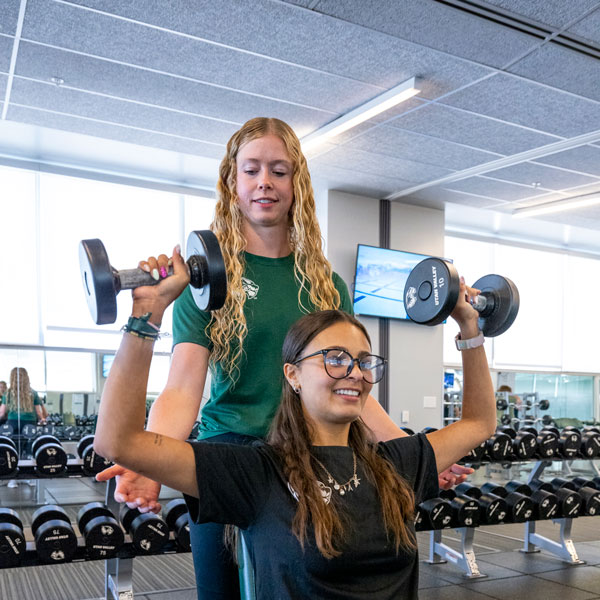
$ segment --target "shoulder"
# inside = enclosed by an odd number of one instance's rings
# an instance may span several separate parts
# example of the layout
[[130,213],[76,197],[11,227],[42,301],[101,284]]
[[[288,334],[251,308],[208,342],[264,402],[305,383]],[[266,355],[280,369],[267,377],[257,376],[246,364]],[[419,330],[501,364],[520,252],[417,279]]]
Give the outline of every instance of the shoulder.
[[340,295],[340,309],[353,315],[352,304],[348,287],[346,283],[337,272],[332,272],[332,280],[336,289]]

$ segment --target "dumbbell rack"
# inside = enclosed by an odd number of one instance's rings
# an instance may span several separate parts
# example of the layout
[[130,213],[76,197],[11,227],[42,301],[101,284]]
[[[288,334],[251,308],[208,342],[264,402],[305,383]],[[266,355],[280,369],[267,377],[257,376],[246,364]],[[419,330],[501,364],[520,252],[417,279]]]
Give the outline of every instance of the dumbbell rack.
[[[454,529],[460,536],[460,551],[451,548],[442,542],[442,529],[429,531],[429,550],[427,564],[443,564],[449,561],[463,570],[463,577],[470,579],[488,577],[481,573],[478,566],[473,548],[473,542],[476,527],[464,527]],[[536,553],[543,549],[571,565],[580,565],[586,563],[578,557],[571,534],[573,518],[564,518],[553,519],[553,523],[560,524],[559,543],[536,533],[536,521],[532,520],[524,523],[524,545],[520,551],[524,553]],[[541,460],[536,462],[527,483],[540,477],[545,469],[554,462],[550,460]],[[590,460],[590,464],[598,471],[594,461]]]
[[[571,535],[573,518],[559,518],[552,521],[560,524],[560,543],[556,542],[536,533],[536,521],[528,521],[524,523],[524,545],[520,552],[527,553],[533,553],[541,551],[536,547],[541,548],[572,565],[576,565],[585,564],[585,561],[580,560],[577,554]],[[545,469],[550,466],[551,462],[542,460],[536,463],[529,477],[528,483],[540,477]]]
[[461,551],[454,550],[442,542],[442,529],[430,531],[429,558],[426,562],[430,564],[445,564],[448,560],[464,571],[464,577],[471,579],[488,577],[479,571],[473,548],[473,543],[475,527],[462,527],[456,529],[457,533],[461,536]]

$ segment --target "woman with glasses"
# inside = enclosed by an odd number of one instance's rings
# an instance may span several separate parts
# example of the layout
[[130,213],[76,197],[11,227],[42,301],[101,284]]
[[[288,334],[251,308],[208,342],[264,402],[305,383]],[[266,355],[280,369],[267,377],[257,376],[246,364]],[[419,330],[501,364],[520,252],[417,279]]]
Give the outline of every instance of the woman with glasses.
[[[388,599],[417,598],[418,566],[413,521],[415,504],[437,493],[439,473],[487,438],[495,429],[494,393],[483,346],[474,344],[463,352],[463,419],[439,431],[377,443],[360,416],[373,385],[383,377],[386,360],[372,353],[369,337],[363,325],[344,311],[328,310],[305,315],[290,328],[283,345],[283,393],[266,442],[259,445],[189,443],[143,430],[146,386],[153,346],[141,337],[125,334],[110,372],[101,401],[95,441],[95,451],[133,470],[185,493],[193,520],[231,523],[243,529],[254,565],[257,598],[323,598]],[[461,296],[453,313],[464,341],[478,339],[477,313],[467,300],[471,292],[461,281]],[[182,258],[176,251],[173,258],[175,275],[160,283],[165,300],[179,293],[188,280]]]
[[[230,138],[219,172],[215,217],[211,227],[218,239],[224,258],[228,281],[227,297],[223,308],[212,313],[199,311],[188,288],[175,301],[173,316],[173,355],[166,387],[151,407],[147,429],[172,437],[186,440],[198,415],[208,368],[212,374],[210,396],[202,408],[199,439],[212,442],[249,443],[266,436],[280,401],[278,364],[283,340],[290,326],[305,313],[334,308],[352,312],[352,305],[346,285],[332,269],[324,254],[309,171],[298,138],[289,125],[275,118],[256,118],[247,122]],[[223,529],[221,525],[207,523],[190,528],[199,599],[229,600],[237,596],[237,568],[222,545]],[[115,498],[143,511],[159,511],[159,484],[119,465],[102,472],[99,481],[117,475]],[[373,397],[367,397],[363,418],[381,440],[404,435]],[[150,323],[159,327],[164,309],[158,286],[135,289],[134,316],[152,312]],[[166,277],[169,257],[162,255],[139,264],[158,279]]]

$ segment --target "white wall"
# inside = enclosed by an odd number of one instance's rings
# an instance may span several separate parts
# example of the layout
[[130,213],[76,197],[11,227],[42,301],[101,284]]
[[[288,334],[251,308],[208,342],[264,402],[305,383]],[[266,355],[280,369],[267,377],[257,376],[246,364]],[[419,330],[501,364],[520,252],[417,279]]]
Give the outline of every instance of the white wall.
[[[390,320],[390,395],[389,399],[390,415],[398,424],[405,424],[416,430],[429,426],[439,427],[441,423],[441,403],[443,379],[442,344],[442,328],[421,326],[409,322]],[[346,282],[352,292],[357,243],[379,246],[379,200],[335,191],[330,191],[327,205],[327,226],[323,228],[327,241],[327,255],[334,268]],[[443,211],[392,202],[390,219],[391,223],[390,248],[432,255],[443,255],[444,235],[444,215]],[[361,317],[371,336],[374,350],[379,347],[378,318]],[[423,408],[423,397],[435,397],[435,408]],[[409,422],[401,423],[401,413],[404,409],[409,411]]]

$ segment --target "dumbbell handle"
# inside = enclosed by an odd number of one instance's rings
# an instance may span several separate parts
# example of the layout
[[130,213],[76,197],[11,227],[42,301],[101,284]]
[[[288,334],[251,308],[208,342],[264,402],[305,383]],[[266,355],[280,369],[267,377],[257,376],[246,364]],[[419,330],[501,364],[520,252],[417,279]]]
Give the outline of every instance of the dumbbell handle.
[[483,314],[484,312],[489,313],[493,310],[494,306],[494,300],[492,295],[479,294],[475,298],[470,301],[471,305],[480,313]]
[[[116,292],[126,289],[132,289],[143,286],[157,285],[161,280],[154,279],[151,274],[139,268],[131,269],[117,270],[113,268]],[[208,279],[207,267],[205,257],[198,255],[191,255],[186,262],[190,272],[190,285],[197,288],[201,288]],[[173,270],[170,266],[167,272],[169,276],[173,274]]]

